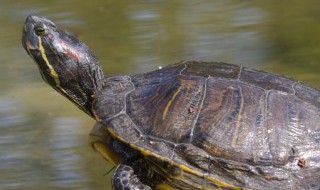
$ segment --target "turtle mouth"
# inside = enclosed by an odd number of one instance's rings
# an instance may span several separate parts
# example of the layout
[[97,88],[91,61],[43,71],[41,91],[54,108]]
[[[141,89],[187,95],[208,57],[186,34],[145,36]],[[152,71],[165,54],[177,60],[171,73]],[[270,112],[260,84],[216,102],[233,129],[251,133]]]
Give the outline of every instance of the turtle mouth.
[[31,54],[31,50],[37,50],[39,49],[38,42],[38,38],[34,32],[35,21],[34,18],[33,20],[34,16],[28,16],[23,27],[22,38],[22,44],[24,48],[28,53],[30,56]]

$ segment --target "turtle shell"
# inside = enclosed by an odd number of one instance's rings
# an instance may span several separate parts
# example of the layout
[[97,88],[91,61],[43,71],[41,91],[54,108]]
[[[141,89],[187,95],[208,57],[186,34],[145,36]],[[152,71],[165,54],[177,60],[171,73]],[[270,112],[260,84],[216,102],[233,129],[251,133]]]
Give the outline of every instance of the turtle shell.
[[104,82],[104,89],[97,95],[94,107],[96,116],[108,129],[115,138],[125,143],[145,157],[157,172],[163,176],[171,186],[178,188],[203,189],[212,189],[216,188],[235,189],[247,188],[260,189],[271,189],[279,187],[286,189],[299,189],[320,188],[320,92],[291,79],[230,64],[210,62],[183,62],[178,64],[144,74],[106,78]]

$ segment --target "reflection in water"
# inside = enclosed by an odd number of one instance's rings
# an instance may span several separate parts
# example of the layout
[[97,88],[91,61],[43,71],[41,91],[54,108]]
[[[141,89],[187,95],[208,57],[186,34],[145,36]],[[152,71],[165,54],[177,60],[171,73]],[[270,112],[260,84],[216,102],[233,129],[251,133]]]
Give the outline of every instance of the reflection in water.
[[86,176],[82,168],[78,167],[79,163],[83,162],[81,156],[76,154],[77,147],[78,149],[80,138],[79,140],[79,128],[80,124],[77,120],[70,118],[62,118],[54,122],[50,132],[49,130],[50,137],[45,143],[45,147],[48,147],[48,153],[47,164],[51,164],[48,166],[48,170],[50,173],[50,186],[55,187],[72,187],[76,185],[80,187],[84,184],[81,183],[86,183]]
[[[80,189],[87,186],[91,183],[90,169],[88,170],[86,160],[91,158],[82,154],[79,150],[86,146],[88,147],[87,138],[88,129],[82,127],[84,120],[77,118],[71,118],[59,117],[51,120],[42,120],[43,115],[39,117],[26,117],[15,115],[19,107],[18,102],[2,101],[0,104],[0,130],[2,135],[0,137],[0,188],[35,189],[59,189],[63,188],[70,189]],[[93,154],[93,151],[88,148],[87,154]],[[102,175],[100,172],[100,180],[105,180]],[[105,170],[109,169],[105,165]]]
[[74,0],[66,1],[47,1],[34,0],[20,3],[12,1],[2,2],[0,8],[0,88],[0,189],[110,189],[110,176],[102,176],[111,167],[98,155],[93,152],[87,143],[87,135],[94,121],[80,111],[73,105],[44,84],[36,67],[23,50],[20,43],[21,31],[24,20],[28,14],[44,15],[56,22],[58,26],[70,30],[89,44],[100,59],[107,75],[131,74],[148,71],[181,60],[214,60],[245,65],[295,77],[314,86],[320,87],[320,62],[319,43],[320,25],[318,15],[320,7],[306,1],[297,0],[276,2],[246,1],[219,1],[202,0],[196,1],[166,0],[131,3],[123,0],[115,1],[107,1],[95,0],[78,2]]

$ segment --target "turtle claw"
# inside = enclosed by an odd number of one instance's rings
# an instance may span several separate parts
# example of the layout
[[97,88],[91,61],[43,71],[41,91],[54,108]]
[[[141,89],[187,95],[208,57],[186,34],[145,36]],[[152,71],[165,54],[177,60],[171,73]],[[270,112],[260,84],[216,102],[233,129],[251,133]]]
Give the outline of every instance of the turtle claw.
[[151,190],[153,189],[149,186],[143,183],[134,172],[134,171],[133,167],[127,164],[121,163],[116,169],[113,178],[112,182],[113,188],[115,190]]

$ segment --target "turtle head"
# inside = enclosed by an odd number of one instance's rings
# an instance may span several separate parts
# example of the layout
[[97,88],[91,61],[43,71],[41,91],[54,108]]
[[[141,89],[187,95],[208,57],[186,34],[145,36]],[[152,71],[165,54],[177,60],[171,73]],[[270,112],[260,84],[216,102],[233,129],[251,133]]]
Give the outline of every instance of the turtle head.
[[102,69],[96,57],[85,43],[82,42],[73,35],[56,27],[54,23],[47,19],[35,16],[29,16],[26,20],[23,30],[22,39],[22,45],[27,52],[35,61],[45,82],[46,82],[57,91],[66,97],[78,106],[78,107],[91,116],[93,116],[92,107],[92,103],[94,98],[95,92],[101,90],[103,75]]

